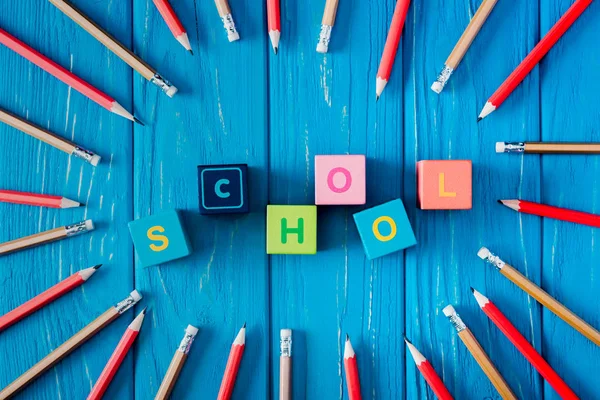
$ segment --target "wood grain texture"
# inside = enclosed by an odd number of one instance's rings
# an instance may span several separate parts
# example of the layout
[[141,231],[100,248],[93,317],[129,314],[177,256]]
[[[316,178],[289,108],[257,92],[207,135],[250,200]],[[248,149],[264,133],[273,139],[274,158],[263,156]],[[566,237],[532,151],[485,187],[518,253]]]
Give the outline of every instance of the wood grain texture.
[[[233,399],[278,398],[279,329],[293,328],[293,399],[347,399],[342,361],[345,332],[353,338],[364,399],[434,399],[402,343],[403,331],[427,357],[456,399],[500,398],[440,311],[452,303],[519,399],[555,399],[556,394],[479,309],[468,287],[484,290],[581,398],[597,399],[600,385],[587,377],[599,368],[600,350],[475,256],[484,244],[596,328],[600,328],[597,234],[594,229],[518,214],[495,203],[498,198],[522,198],[597,213],[600,161],[596,156],[494,154],[495,141],[600,141],[597,129],[600,56],[595,50],[600,6],[595,2],[498,111],[477,125],[475,121],[482,105],[573,1],[569,0],[515,2],[500,0],[441,96],[428,89],[481,1],[423,0],[412,3],[391,79],[381,100],[375,104],[375,77],[396,1],[341,0],[328,55],[315,52],[325,0],[281,0],[282,44],[276,57],[269,49],[264,2],[231,0],[230,5],[242,40],[229,44],[213,1],[177,0],[171,4],[188,32],[195,57],[179,46],[150,0],[75,0],[74,4],[181,89],[171,100],[46,1],[23,0],[3,3],[0,26],[107,93],[147,124],[142,128],[108,112],[4,47],[0,47],[0,106],[103,156],[97,168],[0,124],[0,188],[62,195],[87,204],[86,208],[59,210],[0,204],[0,242],[88,218],[98,224],[95,232],[0,258],[0,314],[10,310],[81,268],[100,263],[106,264],[89,282],[0,334],[0,386],[4,386],[137,286],[144,296],[140,306],[149,305],[148,322],[105,396],[111,399],[153,399],[188,323],[200,329],[174,392],[174,399],[213,399],[217,394],[232,341],[244,321],[248,323],[246,346]],[[265,253],[265,204],[314,204],[314,156],[321,154],[365,154],[367,158],[367,206],[318,207],[318,255],[268,257]],[[30,386],[20,396],[24,399],[81,399],[87,395],[133,315],[129,312]],[[417,211],[415,162],[426,159],[473,159],[473,211]],[[164,210],[179,209],[195,251],[190,257],[157,267],[137,268],[126,222]],[[352,219],[353,212],[402,197],[419,242],[415,248],[368,262]],[[201,217],[198,212],[197,164],[248,163],[251,211],[248,215]],[[36,339],[22,352],[24,336]]]

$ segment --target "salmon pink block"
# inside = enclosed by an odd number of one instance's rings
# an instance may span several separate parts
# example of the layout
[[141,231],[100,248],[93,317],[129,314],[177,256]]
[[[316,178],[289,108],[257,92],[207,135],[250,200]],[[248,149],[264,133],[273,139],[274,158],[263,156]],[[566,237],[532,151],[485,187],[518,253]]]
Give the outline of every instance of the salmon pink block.
[[315,157],[315,205],[360,205],[366,203],[366,164],[364,155],[319,155]]
[[419,208],[426,210],[447,210],[472,209],[472,164],[470,160],[425,160],[417,163],[418,198]]

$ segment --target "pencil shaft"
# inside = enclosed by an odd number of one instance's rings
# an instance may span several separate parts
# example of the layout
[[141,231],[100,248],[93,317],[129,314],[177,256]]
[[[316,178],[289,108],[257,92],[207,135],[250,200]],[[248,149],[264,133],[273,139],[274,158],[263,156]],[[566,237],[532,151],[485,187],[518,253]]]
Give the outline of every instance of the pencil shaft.
[[595,227],[600,227],[600,215],[594,214],[558,207],[522,200],[518,200],[518,212],[525,213],[575,223]]
[[221,17],[224,17],[231,13],[231,9],[230,8],[227,0],[215,0],[215,2],[218,12]]
[[543,290],[528,279],[510,265],[506,264],[499,272],[506,277],[535,299],[541,304],[567,323],[598,346],[600,346],[600,333]]
[[505,400],[517,400],[517,397],[513,394],[511,390],[476,339],[468,328],[467,328],[458,333],[458,334],[462,341],[470,352],[500,395]]
[[66,231],[64,227],[54,229],[29,236],[0,244],[0,255],[5,255],[13,252],[56,241],[67,237]]
[[170,30],[175,37],[178,37],[187,32],[172,8],[168,0],[153,0],[153,2],[157,8],[159,12],[167,24]]
[[155,400],[167,400],[171,394],[174,387],[187,358],[187,355],[181,352],[176,351],[167,370],[160,387],[155,397]]
[[291,357],[285,356],[280,356],[280,378],[279,393],[280,391],[279,400],[291,400],[291,390],[292,386],[291,381],[291,376],[292,362]]
[[59,196],[47,195],[14,191],[4,190],[0,190],[0,202],[5,202],[14,204],[18,204],[38,206],[53,208],[61,208],[63,198]]
[[245,347],[244,345],[238,345],[234,344],[231,349],[226,366],[221,385],[218,395],[217,400],[229,400],[232,395],[237,375],[242,358]]
[[525,152],[528,153],[551,154],[600,154],[600,144],[592,143],[553,143],[531,142],[527,142],[525,145]]
[[333,26],[335,22],[338,6],[339,0],[326,0],[326,2],[323,16],[322,21],[322,25],[324,25]]

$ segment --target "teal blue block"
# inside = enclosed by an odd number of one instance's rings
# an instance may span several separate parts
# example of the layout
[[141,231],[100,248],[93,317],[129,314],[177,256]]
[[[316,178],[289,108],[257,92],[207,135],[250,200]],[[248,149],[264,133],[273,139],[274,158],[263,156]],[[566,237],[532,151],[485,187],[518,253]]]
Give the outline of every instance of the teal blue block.
[[373,259],[414,246],[417,242],[413,231],[407,216],[403,203],[400,199],[394,200],[354,214],[354,219],[366,253],[369,259]]
[[128,224],[130,232],[138,259],[142,267],[146,267],[164,263],[187,256],[191,253],[191,247],[182,225],[179,215],[176,211],[170,210],[133,221]]

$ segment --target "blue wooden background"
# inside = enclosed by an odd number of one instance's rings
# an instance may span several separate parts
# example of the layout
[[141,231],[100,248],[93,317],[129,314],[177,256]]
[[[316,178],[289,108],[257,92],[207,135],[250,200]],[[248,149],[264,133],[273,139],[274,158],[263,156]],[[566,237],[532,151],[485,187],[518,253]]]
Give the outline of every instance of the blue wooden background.
[[[599,157],[495,155],[494,142],[508,140],[600,141],[598,22],[600,6],[594,3],[498,111],[478,125],[475,118],[488,97],[570,5],[572,0],[500,1],[442,96],[428,89],[480,1],[424,0],[412,3],[392,77],[379,103],[375,103],[375,75],[395,4],[393,0],[341,0],[329,55],[314,52],[325,0],[281,0],[283,36],[278,57],[269,49],[263,1],[234,0],[230,2],[242,40],[229,44],[212,1],[179,0],[172,3],[187,29],[196,55],[192,57],[176,42],[150,0],[76,0],[75,4],[179,87],[180,94],[170,100],[46,1],[2,1],[0,26],[108,93],[148,124],[143,128],[111,114],[4,47],[0,47],[0,106],[99,153],[104,159],[96,169],[5,126],[0,126],[0,188],[58,194],[87,203],[84,209],[56,210],[0,204],[0,242],[91,217],[99,228],[91,234],[0,258],[0,314],[4,313],[79,269],[98,263],[105,265],[89,282],[0,335],[0,387],[6,385],[136,286],[151,311],[137,343],[106,394],[109,399],[152,399],[188,322],[201,328],[173,398],[215,399],[231,343],[242,323],[248,322],[247,346],[234,394],[235,399],[278,398],[278,331],[286,326],[294,329],[294,393],[296,399],[347,399],[342,361],[344,335],[349,332],[358,355],[363,397],[373,399],[434,398],[401,342],[405,332],[432,363],[457,399],[499,398],[440,310],[452,302],[520,399],[555,399],[557,395],[481,312],[468,289],[472,285],[494,301],[582,399],[600,398],[600,382],[592,377],[600,368],[600,350],[477,258],[476,251],[485,244],[593,325],[600,328],[600,256],[596,229],[521,215],[495,204],[496,198],[521,198],[599,213]],[[400,197],[404,200],[419,243],[414,249],[372,261],[366,259],[351,215],[362,207],[320,207],[317,256],[266,256],[265,251],[265,204],[313,204],[315,154],[367,154],[368,206]],[[81,399],[88,393],[134,312],[130,311],[20,394],[23,399]],[[195,250],[194,256],[158,267],[137,269],[126,222],[166,209],[181,209]],[[472,159],[474,207],[471,211],[416,211],[415,162],[424,159]],[[199,164],[248,163],[252,214],[204,217],[198,214],[196,168]]]

